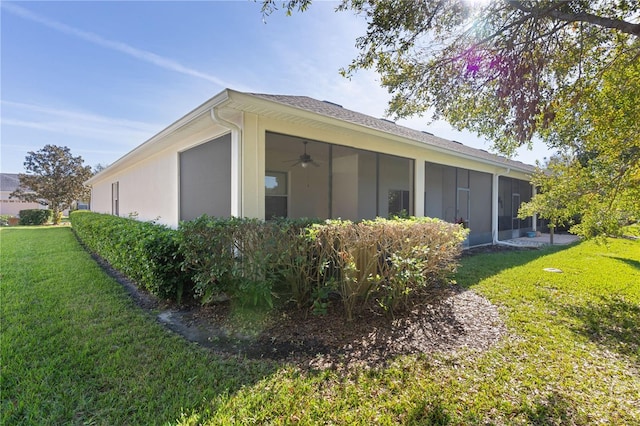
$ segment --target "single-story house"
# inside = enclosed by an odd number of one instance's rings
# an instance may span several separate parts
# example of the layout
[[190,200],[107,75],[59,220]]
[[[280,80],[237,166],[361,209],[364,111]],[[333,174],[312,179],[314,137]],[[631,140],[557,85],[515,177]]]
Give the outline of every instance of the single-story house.
[[470,228],[469,245],[489,244],[519,236],[535,228],[535,220],[516,218],[520,203],[530,200],[533,192],[529,179],[534,167],[455,142],[346,109],[336,104],[307,97],[248,93],[225,89],[87,181],[92,190],[91,207],[93,211],[156,221],[173,227],[204,214],[221,217],[235,216],[268,219],[275,217],[303,217],[357,219],[385,217],[405,211],[411,215],[436,217],[452,222],[461,222]]
[[12,197],[9,195],[20,187],[20,182],[19,175],[14,173],[0,173],[0,214],[5,215],[18,216],[21,210],[36,209],[46,209],[47,206],[37,202],[24,201],[18,198]]

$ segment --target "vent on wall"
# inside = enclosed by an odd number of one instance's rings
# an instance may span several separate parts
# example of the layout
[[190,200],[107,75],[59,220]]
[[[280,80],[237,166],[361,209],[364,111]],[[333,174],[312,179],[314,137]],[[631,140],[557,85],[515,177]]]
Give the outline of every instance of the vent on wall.
[[343,106],[339,104],[326,100],[321,101],[327,104],[341,108],[343,108]]

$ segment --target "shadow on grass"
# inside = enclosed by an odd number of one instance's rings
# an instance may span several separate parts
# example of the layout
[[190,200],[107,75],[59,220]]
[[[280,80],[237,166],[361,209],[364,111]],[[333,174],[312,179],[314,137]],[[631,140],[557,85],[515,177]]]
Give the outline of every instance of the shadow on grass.
[[538,400],[532,404],[525,403],[520,411],[526,418],[530,424],[535,425],[573,424],[576,420],[576,413],[571,403],[556,392],[554,392],[545,398]]
[[616,260],[620,261],[636,269],[640,270],[640,261],[634,259],[624,258],[616,256],[607,256],[609,257]]
[[412,425],[422,425],[445,426],[452,423],[451,417],[447,412],[441,401],[437,400],[438,401],[425,401],[419,404],[409,415],[405,424]]
[[[525,402],[520,406],[515,408],[511,414],[511,419],[515,424],[515,419],[524,420],[527,424],[538,425],[575,424],[577,414],[570,401],[568,401],[556,392],[554,392],[547,396],[539,398],[532,403]],[[453,420],[442,401],[438,400],[434,401],[425,401],[419,404],[409,415],[405,424],[412,425],[423,425],[444,426],[453,424]],[[468,418],[469,423],[480,423],[482,419],[476,419]],[[454,424],[459,424],[457,420]]]
[[541,257],[556,253],[576,246],[574,244],[566,246],[547,246],[540,248],[518,248],[506,246],[492,246],[482,247],[464,252],[455,279],[458,284],[465,288],[470,288],[477,284],[483,280],[499,273],[504,270],[524,265]]
[[574,328],[574,332],[584,335],[597,344],[626,356],[632,357],[640,362],[640,307],[637,303],[633,303],[618,295],[600,297],[600,303],[583,306],[571,306],[566,308],[567,312],[580,321],[579,326]]

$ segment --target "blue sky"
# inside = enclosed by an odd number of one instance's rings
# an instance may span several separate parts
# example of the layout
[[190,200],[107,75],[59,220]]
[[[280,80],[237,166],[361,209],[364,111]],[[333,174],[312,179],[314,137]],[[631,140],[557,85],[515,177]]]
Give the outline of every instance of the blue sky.
[[[287,16],[282,12],[276,12],[263,21],[259,2],[239,0],[235,1],[167,2],[163,1],[73,2],[0,2],[1,26],[1,165],[2,172],[22,172],[25,155],[48,144],[68,146],[74,155],[81,155],[87,165],[110,164],[226,87],[241,91],[309,96],[338,103],[346,108],[383,118],[389,96],[379,85],[377,75],[371,71],[362,71],[349,81],[339,75],[339,68],[347,66],[356,54],[355,39],[367,29],[363,19],[348,12],[334,13],[336,2],[315,2],[308,12]],[[457,132],[442,122],[430,123],[428,118],[415,117],[398,123],[487,150],[491,145],[471,134]],[[517,159],[531,164],[550,154],[542,146],[532,151],[520,150]]]

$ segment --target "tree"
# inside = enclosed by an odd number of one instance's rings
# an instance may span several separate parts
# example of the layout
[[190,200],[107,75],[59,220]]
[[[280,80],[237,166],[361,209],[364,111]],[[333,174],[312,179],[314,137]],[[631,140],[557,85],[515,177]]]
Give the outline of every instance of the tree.
[[105,164],[99,163],[94,166],[93,171],[94,174],[97,174],[109,167],[109,164]]
[[540,170],[534,175],[533,182],[540,190],[540,194],[522,206],[520,217],[537,212],[543,217],[556,221],[565,221],[575,214],[580,214],[580,222],[571,227],[572,232],[587,237],[619,234],[623,225],[640,219],[640,109],[637,104],[640,97],[640,61],[634,60],[628,63],[621,59],[617,65],[604,72],[601,87],[585,90],[579,98],[558,108],[555,127],[548,129],[547,140],[563,147],[564,154],[550,162],[546,170]]
[[550,238],[550,243],[553,244],[554,229],[562,225],[574,225],[573,218],[580,214],[576,199],[576,194],[581,193],[583,182],[580,178],[580,172],[573,167],[573,159],[569,156],[560,155],[551,158],[545,168],[538,168],[532,178],[532,183],[537,189],[538,193],[528,202],[522,204],[519,211],[518,215],[522,220],[536,213],[539,217],[549,220]]
[[26,174],[19,174],[20,187],[9,196],[28,201],[39,201],[48,204],[49,208],[53,210],[54,224],[59,224],[62,210],[70,208],[74,201],[88,198],[88,188],[84,186],[84,182],[92,176],[91,166],[83,166],[83,160],[81,156],[73,157],[69,148],[52,145],[46,145],[40,150],[35,152],[29,151],[24,163]]
[[[519,146],[530,142],[539,130],[552,125],[556,106],[569,101],[589,87],[597,86],[601,80],[602,72],[615,63],[623,51],[637,58],[640,53],[640,24],[627,21],[638,17],[640,0],[541,0],[531,1],[497,0],[482,2],[463,0],[342,0],[337,10],[352,10],[366,18],[368,26],[366,34],[357,39],[358,55],[343,72],[348,77],[360,69],[374,68],[381,76],[381,83],[393,95],[388,112],[398,118],[431,112],[434,119],[444,118],[455,127],[474,131],[494,141],[502,153],[511,154]],[[288,12],[307,9],[312,0],[290,0],[281,2]],[[277,9],[277,0],[263,0],[263,13],[268,14]]]
[[[357,39],[358,56],[341,72],[348,78],[361,69],[374,69],[381,75],[381,83],[392,95],[387,113],[399,118],[417,114],[430,114],[433,119],[444,119],[457,128],[470,130],[493,141],[495,149],[506,155],[512,155],[519,146],[530,145],[533,138],[539,138],[568,157],[576,156],[584,176],[600,173],[588,192],[594,193],[596,182],[637,161],[637,126],[622,115],[631,110],[631,117],[637,117],[637,98],[624,97],[632,105],[618,105],[616,100],[612,112],[606,102],[614,92],[606,89],[624,86],[615,77],[635,73],[640,59],[640,0],[538,0],[534,1],[498,0],[475,2],[467,0],[341,0],[339,11],[351,10],[367,18],[367,33]],[[632,184],[636,168],[630,166],[614,180],[619,184],[599,191],[599,214],[604,214],[628,198],[629,191],[620,191]],[[311,0],[291,0],[280,3],[288,12],[309,7]],[[277,0],[263,0],[263,13],[269,14],[277,8]],[[625,90],[638,94],[638,78],[632,78],[624,84]],[[613,114],[615,119],[598,120],[595,111]],[[574,175],[562,172],[557,178]]]

